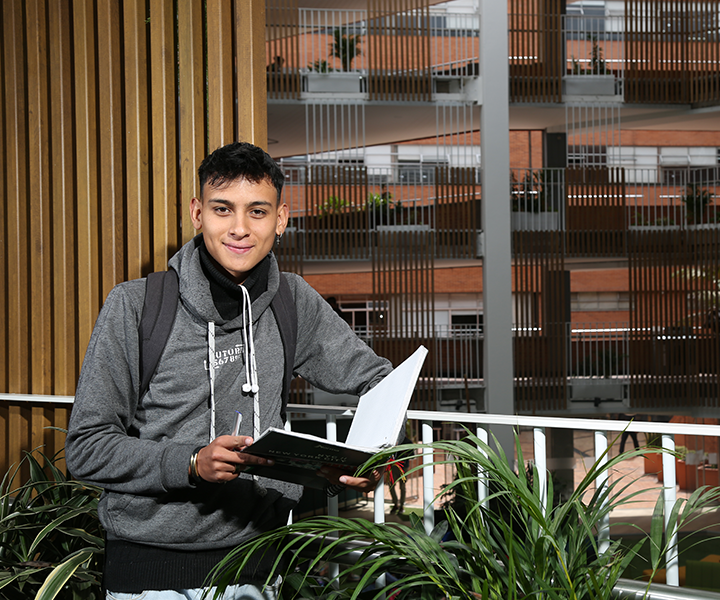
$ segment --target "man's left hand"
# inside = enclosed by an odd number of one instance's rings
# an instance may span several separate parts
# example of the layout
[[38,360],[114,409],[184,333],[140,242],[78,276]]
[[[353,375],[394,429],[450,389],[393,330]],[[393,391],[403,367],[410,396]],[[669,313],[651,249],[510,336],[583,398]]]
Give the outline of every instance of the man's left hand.
[[331,485],[342,485],[360,492],[366,493],[374,490],[380,480],[381,476],[380,472],[376,469],[362,477],[355,477],[350,475],[345,471],[341,469],[330,467],[323,467],[320,471],[321,475],[326,478]]

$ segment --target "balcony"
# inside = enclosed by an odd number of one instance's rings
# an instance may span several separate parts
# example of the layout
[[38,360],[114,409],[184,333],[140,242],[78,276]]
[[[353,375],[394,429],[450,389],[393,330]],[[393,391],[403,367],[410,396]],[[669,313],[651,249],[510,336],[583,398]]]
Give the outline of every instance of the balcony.
[[301,9],[290,17],[282,10],[269,7],[267,13],[268,40],[267,44],[268,98],[316,99],[335,97],[375,100],[429,101],[438,95],[448,99],[471,100],[475,90],[471,82],[478,75],[479,27],[478,15],[473,13],[458,13],[425,7],[390,15],[380,11],[328,9],[320,10]]

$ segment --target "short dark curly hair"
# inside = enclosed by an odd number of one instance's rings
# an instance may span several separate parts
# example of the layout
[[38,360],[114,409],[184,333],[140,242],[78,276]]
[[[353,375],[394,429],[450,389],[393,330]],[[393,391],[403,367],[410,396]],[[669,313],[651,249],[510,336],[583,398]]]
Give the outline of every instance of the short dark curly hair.
[[215,150],[204,159],[198,169],[198,173],[201,197],[205,184],[209,184],[214,186],[221,185],[244,179],[256,184],[266,181],[274,186],[277,191],[277,200],[279,205],[284,181],[284,174],[277,164],[262,148],[246,142],[233,142]]

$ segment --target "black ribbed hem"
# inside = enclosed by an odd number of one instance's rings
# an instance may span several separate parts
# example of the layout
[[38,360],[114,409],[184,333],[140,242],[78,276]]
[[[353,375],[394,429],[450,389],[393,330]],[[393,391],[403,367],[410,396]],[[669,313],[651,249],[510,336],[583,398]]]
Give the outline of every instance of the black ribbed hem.
[[[170,550],[118,540],[107,540],[105,552],[105,564],[103,578],[103,588],[110,591],[129,593],[139,593],[146,590],[171,590],[200,588],[207,584],[208,574],[233,548],[225,548],[216,550],[196,551]],[[266,581],[277,555],[274,550],[269,549],[249,561],[236,583],[261,585]]]

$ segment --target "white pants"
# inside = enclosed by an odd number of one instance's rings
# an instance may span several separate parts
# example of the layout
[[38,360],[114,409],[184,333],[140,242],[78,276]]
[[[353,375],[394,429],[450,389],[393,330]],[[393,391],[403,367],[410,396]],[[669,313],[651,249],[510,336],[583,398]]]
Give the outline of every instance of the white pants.
[[[194,588],[196,589],[149,591],[135,593],[107,592],[106,600],[200,600],[207,588]],[[275,584],[268,586],[261,592],[261,588],[250,584],[229,586],[221,597],[221,600],[277,600],[279,585],[282,580],[279,577]],[[216,588],[211,588],[206,598],[212,600]]]

